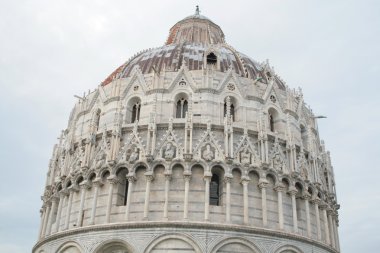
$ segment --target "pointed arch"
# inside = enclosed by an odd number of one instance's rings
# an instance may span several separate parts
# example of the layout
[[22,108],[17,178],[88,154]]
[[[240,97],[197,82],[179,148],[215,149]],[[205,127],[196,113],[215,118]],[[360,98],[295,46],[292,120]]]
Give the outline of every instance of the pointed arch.
[[270,107],[267,112],[268,114],[268,127],[271,132],[280,132],[281,130],[281,120],[279,112],[274,107]]
[[[233,96],[226,96],[224,99],[224,104],[223,117],[226,117],[228,113],[230,114],[233,122],[236,121],[237,121],[236,113],[237,109],[237,99]],[[227,99],[230,99],[229,106],[228,105]]]
[[126,110],[125,115],[126,123],[135,123],[135,122],[140,120],[141,106],[141,98],[137,96],[133,96],[135,97],[131,97],[126,104]]

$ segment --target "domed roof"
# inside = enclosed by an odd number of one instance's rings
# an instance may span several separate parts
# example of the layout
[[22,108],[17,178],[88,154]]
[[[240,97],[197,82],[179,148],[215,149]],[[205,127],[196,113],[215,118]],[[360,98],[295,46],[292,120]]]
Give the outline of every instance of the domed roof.
[[[237,75],[248,78],[255,79],[260,78],[262,82],[266,83],[267,79],[262,65],[249,57],[239,52],[234,49],[224,41],[224,34],[220,27],[206,17],[199,14],[199,9],[197,8],[196,13],[183,19],[175,24],[171,29],[165,45],[161,47],[145,50],[135,55],[125,63],[118,68],[102,82],[103,87],[116,78],[125,78],[129,76],[133,68],[137,66],[141,69],[142,74],[146,74],[154,72],[159,73],[162,71],[178,71],[184,63],[189,70],[202,70],[205,65],[207,55],[211,53],[215,54],[218,58],[219,66],[217,71],[226,72],[232,69]],[[275,81],[280,89],[285,89],[285,85],[275,76]]]

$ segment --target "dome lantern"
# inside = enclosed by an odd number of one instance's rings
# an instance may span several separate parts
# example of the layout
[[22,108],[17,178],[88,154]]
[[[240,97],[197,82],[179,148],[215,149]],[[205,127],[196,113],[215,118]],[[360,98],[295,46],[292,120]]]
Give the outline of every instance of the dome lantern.
[[223,32],[219,26],[213,22],[208,18],[200,14],[199,6],[196,6],[196,10],[194,15],[189,16],[178,22],[170,29],[169,35],[165,45],[183,43],[187,42],[198,43],[211,44],[224,43],[225,41]]

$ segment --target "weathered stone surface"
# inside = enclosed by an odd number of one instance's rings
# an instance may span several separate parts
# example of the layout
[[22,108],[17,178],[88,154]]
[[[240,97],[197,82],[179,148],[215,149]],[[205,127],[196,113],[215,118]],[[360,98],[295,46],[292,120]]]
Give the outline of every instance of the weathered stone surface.
[[[308,252],[339,252],[338,224],[334,174],[329,155],[319,137],[314,114],[304,103],[302,93],[288,88],[267,63],[257,63],[225,44],[223,33],[218,26],[198,13],[179,22],[173,27],[163,54],[162,48],[143,52],[118,69],[100,86],[77,103],[70,116],[68,127],[63,131],[59,142],[54,148],[49,168],[43,200],[40,238],[32,252],[86,253],[115,252],[253,252],[257,253]],[[197,38],[188,35],[189,29],[195,24],[200,32]],[[207,24],[213,28],[208,32]]]

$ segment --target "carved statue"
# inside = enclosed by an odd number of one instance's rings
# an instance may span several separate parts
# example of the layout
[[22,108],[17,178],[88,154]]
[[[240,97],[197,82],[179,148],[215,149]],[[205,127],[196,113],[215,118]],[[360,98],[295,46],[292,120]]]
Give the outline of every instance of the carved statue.
[[134,149],[130,156],[128,160],[129,162],[130,163],[134,163],[137,159],[138,161],[139,155],[139,151],[137,147],[134,147]]
[[174,157],[175,153],[175,148],[171,143],[167,143],[166,146],[164,153],[164,158],[167,159],[172,159]]
[[297,161],[297,166],[296,168],[303,178],[308,179],[308,167],[307,162],[306,160],[303,152],[301,152]]
[[76,162],[76,163],[75,167],[74,172],[81,171],[82,163],[81,159],[78,159]]
[[249,165],[251,162],[251,154],[249,152],[247,146],[246,148],[245,146],[244,151],[241,152],[241,163],[244,165]]
[[210,161],[214,158],[214,154],[209,144],[208,145],[207,143],[206,148],[203,152],[202,156],[204,160],[209,161]]
[[106,160],[106,153],[104,151],[100,151],[102,152],[96,157],[95,164],[95,169],[97,170],[101,169],[101,168],[105,162]]
[[275,153],[273,157],[273,167],[276,168],[280,169],[282,168],[283,160],[280,154],[279,153]]

